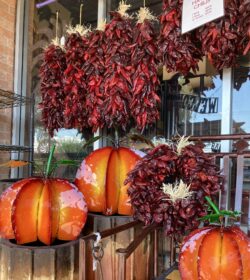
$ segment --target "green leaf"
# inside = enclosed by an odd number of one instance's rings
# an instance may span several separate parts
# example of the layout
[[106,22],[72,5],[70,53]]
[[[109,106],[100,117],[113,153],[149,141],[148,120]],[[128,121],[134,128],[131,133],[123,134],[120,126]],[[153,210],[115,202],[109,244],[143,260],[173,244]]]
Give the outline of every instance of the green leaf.
[[212,219],[215,223],[215,221],[219,221],[219,218],[222,216],[219,214],[211,214],[204,216],[198,219],[202,221],[209,220],[211,222]]
[[55,164],[60,165],[73,165],[78,166],[78,163],[76,161],[72,160],[58,160],[60,161],[56,161]]
[[235,216],[236,217],[241,216],[242,212],[236,211],[230,211],[224,210],[220,210],[221,213],[228,216]]
[[51,166],[52,160],[55,150],[56,145],[54,144],[53,144],[50,150],[50,152],[46,167],[45,177],[48,178],[50,175],[52,171],[51,170]]

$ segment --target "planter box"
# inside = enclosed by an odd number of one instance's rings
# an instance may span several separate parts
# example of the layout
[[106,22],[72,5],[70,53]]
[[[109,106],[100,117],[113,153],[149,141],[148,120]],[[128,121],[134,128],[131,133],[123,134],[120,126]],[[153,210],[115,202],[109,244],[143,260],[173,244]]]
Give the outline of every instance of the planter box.
[[8,240],[0,239],[0,279],[7,280],[7,279],[16,280],[42,280],[74,280],[78,279],[79,271],[79,240],[68,242],[60,245],[35,247],[31,246],[22,246],[12,243]]

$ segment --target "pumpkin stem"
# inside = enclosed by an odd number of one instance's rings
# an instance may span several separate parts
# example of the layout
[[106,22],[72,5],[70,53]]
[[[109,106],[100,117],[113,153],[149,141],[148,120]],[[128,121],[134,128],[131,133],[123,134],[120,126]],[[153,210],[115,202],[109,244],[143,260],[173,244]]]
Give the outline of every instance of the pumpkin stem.
[[211,207],[212,207],[216,214],[221,214],[219,209],[218,208],[213,202],[210,197],[206,196],[205,197],[205,198]]
[[51,167],[52,160],[54,153],[56,145],[54,143],[51,148],[49,156],[46,167],[45,177],[48,178],[51,172],[52,166]]

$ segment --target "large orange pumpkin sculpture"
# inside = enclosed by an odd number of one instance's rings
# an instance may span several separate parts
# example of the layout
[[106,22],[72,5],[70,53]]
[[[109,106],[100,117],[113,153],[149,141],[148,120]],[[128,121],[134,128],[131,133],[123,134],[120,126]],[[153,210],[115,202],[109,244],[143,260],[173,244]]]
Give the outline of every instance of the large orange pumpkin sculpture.
[[75,184],[84,195],[90,212],[101,212],[106,215],[118,214],[125,215],[131,215],[132,211],[127,192],[128,186],[124,184],[127,174],[135,165],[137,161],[142,157],[135,152],[125,147],[114,148],[110,147],[104,147],[93,152],[82,162],[81,166],[78,170],[76,177]]
[[193,231],[186,239],[180,251],[179,264],[179,268],[182,280],[250,280],[250,241],[246,235],[237,227],[230,227],[210,226]]
[[34,242],[38,240],[47,245],[49,245],[56,239],[68,241],[76,239],[80,233],[85,223],[87,215],[87,206],[83,196],[74,185],[65,180],[57,179],[50,179],[28,178],[15,183],[6,190],[0,197],[0,237],[8,239],[16,239],[18,244],[22,244]]

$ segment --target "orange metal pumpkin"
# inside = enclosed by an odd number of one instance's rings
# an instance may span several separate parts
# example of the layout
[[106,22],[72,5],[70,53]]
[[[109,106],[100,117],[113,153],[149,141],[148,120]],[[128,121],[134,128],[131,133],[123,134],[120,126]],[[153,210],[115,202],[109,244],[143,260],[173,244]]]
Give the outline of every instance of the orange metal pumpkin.
[[74,185],[65,180],[55,179],[28,178],[15,183],[6,190],[0,197],[0,237],[8,239],[16,239],[18,244],[22,244],[34,242],[38,240],[49,246],[55,239],[67,241],[68,240],[75,240],[79,235],[86,221],[87,215],[87,206],[83,196]]
[[250,239],[237,227],[216,227],[211,226],[196,230],[189,235],[184,242],[180,251],[179,262],[179,268],[182,280],[250,280]]
[[106,215],[118,214],[125,215],[132,215],[132,210],[128,195],[127,193],[128,185],[124,185],[127,173],[134,167],[136,163],[141,157],[138,153],[127,148],[123,147],[115,148],[109,147],[105,147],[92,152],[82,163],[76,175],[75,184],[84,195],[90,212],[100,212]]

